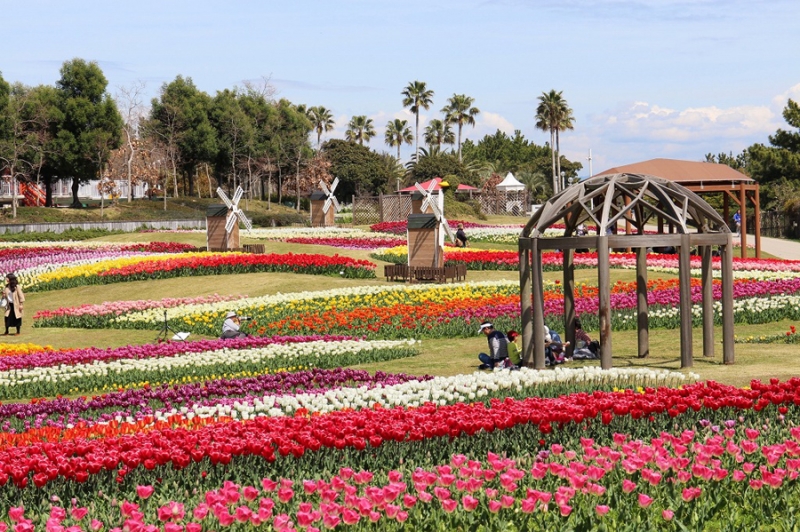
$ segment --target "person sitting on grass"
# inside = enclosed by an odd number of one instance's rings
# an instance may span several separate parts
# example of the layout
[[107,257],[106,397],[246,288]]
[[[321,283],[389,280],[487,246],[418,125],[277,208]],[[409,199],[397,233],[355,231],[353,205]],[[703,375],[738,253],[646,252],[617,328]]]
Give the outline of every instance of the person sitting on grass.
[[507,348],[508,350],[507,367],[512,370],[519,369],[521,360],[521,352],[519,347],[516,342],[521,336],[516,330],[511,330],[507,332],[508,344]]
[[575,326],[575,336],[576,344],[573,353],[573,359],[578,360],[584,360],[599,359],[599,341],[593,341],[588,334],[582,329],[582,325],[579,319],[576,318],[574,322]]
[[503,367],[508,356],[508,340],[505,334],[500,331],[496,330],[491,322],[485,322],[480,325],[479,332],[485,334],[487,338],[489,349],[489,354],[481,353],[477,356],[481,362],[479,369],[494,369],[496,366]]
[[571,360],[565,357],[565,347],[569,346],[570,342],[562,342],[560,335],[546,326],[544,326],[545,337],[544,337],[546,361],[547,365],[552,366],[566,362]]

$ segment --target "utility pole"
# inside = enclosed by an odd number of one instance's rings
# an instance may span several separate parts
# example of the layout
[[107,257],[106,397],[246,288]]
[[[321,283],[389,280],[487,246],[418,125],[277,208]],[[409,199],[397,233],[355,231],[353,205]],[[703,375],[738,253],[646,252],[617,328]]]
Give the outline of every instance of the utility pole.
[[589,150],[587,161],[588,159],[589,165],[589,175],[590,179],[593,175],[592,164],[592,158],[591,147]]

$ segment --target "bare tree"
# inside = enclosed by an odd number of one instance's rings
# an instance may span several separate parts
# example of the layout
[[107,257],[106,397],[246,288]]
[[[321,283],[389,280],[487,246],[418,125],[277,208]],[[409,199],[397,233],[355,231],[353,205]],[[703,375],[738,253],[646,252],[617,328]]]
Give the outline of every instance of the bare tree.
[[138,148],[137,141],[139,137],[139,126],[147,114],[144,104],[145,81],[135,81],[129,86],[119,87],[115,96],[116,103],[123,119],[123,132],[125,141],[123,147],[125,151],[128,188],[128,202],[132,202],[133,190],[135,183],[133,172],[133,164]]

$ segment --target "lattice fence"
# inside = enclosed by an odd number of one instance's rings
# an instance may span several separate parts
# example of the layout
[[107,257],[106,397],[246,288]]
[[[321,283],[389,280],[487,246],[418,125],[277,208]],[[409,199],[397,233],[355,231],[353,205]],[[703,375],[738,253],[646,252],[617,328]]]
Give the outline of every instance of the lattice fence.
[[380,196],[369,196],[353,197],[353,225],[370,225],[381,222],[406,220],[411,212],[411,195],[382,195]]
[[529,201],[529,196],[527,191],[515,191],[511,192],[498,192],[494,194],[483,193],[480,198],[481,209],[484,214],[491,215],[503,215],[526,216],[528,211]]

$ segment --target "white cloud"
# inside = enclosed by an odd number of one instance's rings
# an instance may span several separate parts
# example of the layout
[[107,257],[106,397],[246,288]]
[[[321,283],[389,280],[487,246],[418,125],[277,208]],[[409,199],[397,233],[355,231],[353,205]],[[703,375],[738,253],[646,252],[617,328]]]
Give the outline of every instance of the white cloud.
[[482,130],[491,130],[490,134],[495,132],[498,129],[509,135],[513,134],[515,129],[512,123],[502,116],[496,113],[487,112],[483,112],[478,115],[476,122],[476,129],[480,128]]
[[678,110],[644,102],[634,102],[597,117],[590,117],[589,121],[598,125],[592,128],[601,136],[610,138],[620,142],[645,142],[690,143],[712,139],[738,139],[756,137],[763,137],[775,131],[780,124],[779,115],[767,106],[739,106],[727,108],[709,107],[694,107]]

